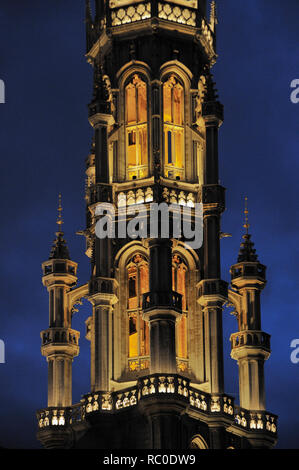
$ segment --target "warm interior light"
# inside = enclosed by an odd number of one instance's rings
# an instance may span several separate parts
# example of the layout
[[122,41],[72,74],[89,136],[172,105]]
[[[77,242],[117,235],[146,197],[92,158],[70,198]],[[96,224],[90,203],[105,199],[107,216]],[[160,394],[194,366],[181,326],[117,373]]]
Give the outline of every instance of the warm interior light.
[[147,356],[149,355],[149,328],[147,323],[142,318],[142,295],[149,291],[149,280],[148,263],[141,255],[137,254],[133,258],[127,267],[128,283],[128,299],[129,321],[129,358],[135,358]]
[[129,179],[139,179],[147,176],[148,148],[148,140],[147,135],[148,131],[147,127],[147,87],[145,82],[141,79],[139,75],[135,74],[132,80],[126,87],[126,126],[127,156]]
[[165,174],[170,178],[174,179],[182,176],[182,171],[178,170],[183,168],[184,144],[184,136],[183,117],[184,103],[183,88],[173,75],[164,83],[163,90],[163,101],[164,133],[165,166]]
[[187,267],[183,260],[177,255],[173,255],[173,266],[172,270],[173,278],[173,290],[174,290],[182,295],[182,305],[183,313],[181,318],[177,325],[177,356],[183,359],[187,359],[188,355],[187,348],[187,318],[186,283],[186,279]]

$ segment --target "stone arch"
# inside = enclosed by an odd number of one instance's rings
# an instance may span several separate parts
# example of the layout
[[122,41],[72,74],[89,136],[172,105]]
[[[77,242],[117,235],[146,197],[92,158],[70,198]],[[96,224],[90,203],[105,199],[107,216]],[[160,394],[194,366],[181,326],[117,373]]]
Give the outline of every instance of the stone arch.
[[[174,243],[172,252],[173,256],[178,255],[187,267],[186,278],[186,307],[187,307],[184,319],[186,326],[180,325],[180,321],[178,318],[177,327],[177,350],[179,353],[178,335],[182,335],[185,327],[186,329],[186,336],[187,354],[186,361],[178,359],[178,370],[185,373],[189,372],[200,379],[203,365],[198,359],[198,352],[200,349],[200,343],[197,336],[194,333],[202,328],[202,317],[201,308],[197,301],[197,285],[200,279],[200,260],[195,250],[187,249],[185,244],[179,241]],[[186,370],[182,369],[188,366]]]
[[139,252],[144,255],[148,260],[149,258],[149,253],[147,249],[142,242],[138,241],[132,241],[127,244],[120,249],[117,253],[115,257],[115,266],[117,270],[120,270],[124,268],[127,263],[129,259],[129,258],[133,256],[135,252]]
[[189,445],[190,450],[191,449],[196,449],[207,450],[208,448],[208,446],[206,442],[202,436],[201,435],[197,435],[193,437],[192,438]]
[[[164,176],[174,179],[182,179],[193,182],[195,178],[193,156],[193,141],[191,128],[192,122],[192,110],[191,84],[193,76],[189,69],[183,64],[176,60],[164,63],[160,68],[160,80],[162,84],[162,97],[161,106],[163,118],[165,118],[164,109],[164,84],[171,80],[175,79],[177,83],[174,87],[175,90],[179,84],[182,86],[183,91],[182,95],[183,99],[183,121],[181,126],[172,129],[171,123],[163,119],[162,126],[162,148],[164,172]],[[169,152],[170,145],[175,148],[174,152]],[[175,162],[172,161],[172,153],[176,155]],[[171,162],[170,167],[165,163]],[[181,154],[181,145],[183,145],[182,150],[182,157]],[[174,105],[171,106],[174,110]],[[173,170],[171,167],[173,164]]]
[[[127,266],[135,255],[139,254],[148,262],[149,256],[148,251],[142,243],[138,241],[132,241],[120,249],[115,258],[116,276],[117,284],[123,287],[118,290],[118,295],[119,301],[115,306],[114,312],[115,314],[115,339],[114,343],[116,360],[114,365],[115,367],[115,377],[119,380],[123,380],[127,381],[134,380],[138,374],[138,366],[136,363],[136,374],[134,370],[128,370],[132,360],[134,363],[134,360],[129,358],[129,339],[127,336],[130,326],[130,317],[128,307],[128,277]],[[135,308],[130,313],[134,314]],[[135,312],[139,312],[137,308]]]
[[188,90],[190,89],[193,76],[192,72],[181,62],[177,60],[173,60],[165,63],[160,67],[160,72],[161,82],[165,76],[173,73],[179,77],[183,80],[185,89]]
[[[117,74],[116,78],[118,82],[118,98],[117,121],[120,126],[118,132],[118,155],[116,163],[115,161],[117,175],[120,181],[125,181],[131,176],[128,170],[129,148],[130,135],[133,134],[132,138],[139,140],[144,143],[144,147],[147,153],[147,157],[143,161],[142,156],[145,152],[137,152],[139,147],[136,140],[136,161],[142,160],[138,163],[142,169],[144,165],[144,170],[140,169],[136,178],[139,179],[148,176],[151,166],[151,147],[150,143],[151,127],[151,118],[150,114],[151,108],[151,88],[150,90],[151,76],[150,69],[146,63],[138,61],[131,61],[124,65]],[[146,119],[144,125],[139,125],[136,121],[136,129],[131,129],[131,132],[128,131],[129,127],[126,121],[126,105],[127,87],[134,78],[134,76],[139,77],[140,81],[145,83],[146,91]],[[132,180],[134,178],[131,173]],[[133,175],[135,170],[134,168]]]

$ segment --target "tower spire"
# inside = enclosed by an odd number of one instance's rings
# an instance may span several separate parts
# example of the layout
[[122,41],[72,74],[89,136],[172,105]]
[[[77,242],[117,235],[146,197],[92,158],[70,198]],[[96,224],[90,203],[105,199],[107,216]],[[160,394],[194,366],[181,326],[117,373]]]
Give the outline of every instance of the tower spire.
[[104,79],[102,65],[98,62],[94,62],[94,82],[93,97],[92,101],[89,106],[90,116],[97,113],[110,114],[111,112],[111,104],[109,100],[109,94],[106,83]]
[[213,75],[210,70],[210,66],[207,66],[205,72],[206,83],[204,97],[204,101],[205,103],[209,102],[213,102],[218,100],[218,92],[216,88],[216,84],[213,79]]
[[63,220],[62,213],[62,200],[61,193],[59,193],[59,194],[58,217],[56,222],[58,227],[58,229],[56,233],[56,238],[53,243],[50,254],[49,259],[70,259],[70,256],[68,248],[65,239],[63,238],[64,234],[62,231]]
[[56,222],[58,226],[59,230],[60,232],[61,230],[62,225],[64,222],[63,223],[62,210],[62,197],[60,192],[59,194],[59,198],[58,215],[57,222]]
[[248,198],[246,195],[245,200],[245,208],[244,212],[245,218],[245,222],[243,226],[245,228],[246,232],[243,236],[242,238],[243,240],[240,247],[238,258],[238,263],[243,262],[258,262],[258,257],[254,248],[254,244],[251,239],[251,235],[249,233],[250,224],[249,223],[249,219],[248,214],[249,216],[248,203]]
[[245,208],[244,212],[245,216],[245,223],[243,227],[246,229],[246,233],[248,236],[249,232],[249,229],[250,227],[248,215],[249,214],[248,205],[248,198],[246,195],[245,200]]
[[91,22],[92,22],[92,16],[90,0],[86,0],[86,4],[85,19],[86,23]]
[[210,27],[213,32],[215,32],[217,24],[218,24],[217,11],[217,6],[216,1],[213,0],[211,3],[210,18]]

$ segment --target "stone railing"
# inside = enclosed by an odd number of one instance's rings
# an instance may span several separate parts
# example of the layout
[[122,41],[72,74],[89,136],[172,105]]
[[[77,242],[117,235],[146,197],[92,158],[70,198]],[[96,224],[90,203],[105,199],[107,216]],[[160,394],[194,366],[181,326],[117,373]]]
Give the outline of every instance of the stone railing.
[[111,186],[107,184],[97,183],[87,188],[86,193],[86,199],[88,204],[103,203],[112,203],[113,199],[112,192],[112,188]]
[[96,278],[92,278],[89,282],[89,294],[92,295],[99,293],[113,295],[114,291],[114,286],[115,280],[111,278],[105,278],[100,277]]
[[41,334],[42,346],[55,343],[56,344],[70,344],[78,346],[79,342],[80,333],[75,330],[67,328],[49,328],[49,329],[42,331]]
[[180,6],[171,2],[162,2],[164,3],[159,2],[158,7],[158,17],[163,19],[177,23],[195,27],[197,26],[197,10],[189,7]]
[[193,208],[195,207],[195,203],[198,202],[198,197],[196,193],[194,193],[173,188],[163,187],[163,191],[162,195],[165,202],[171,204],[177,204],[181,206],[185,206]]
[[251,432],[268,432],[272,434],[277,434],[277,416],[264,411],[248,411],[234,405],[234,398],[227,395],[211,395],[190,386],[190,380],[176,374],[155,374],[139,378],[135,386],[121,391],[108,393],[96,392],[84,396],[80,404],[65,408],[48,408],[37,412],[38,425],[40,429],[58,426],[66,426],[87,420],[89,415],[96,413],[116,413],[137,406],[140,401],[156,397],[157,399],[171,397],[176,400],[185,402],[185,404],[207,416],[220,415],[231,421],[231,424]]
[[225,281],[218,279],[210,279],[208,280],[203,280],[199,283],[198,288],[198,296],[199,298],[205,296],[213,296],[218,295],[222,297],[227,298],[228,294],[228,285]]
[[231,348],[236,349],[244,346],[261,347],[269,351],[270,351],[270,340],[271,336],[268,334],[260,331],[246,330],[247,331],[242,331],[232,334],[230,339],[231,343]]
[[157,18],[163,21],[167,21],[194,28],[201,31],[204,39],[209,46],[209,47],[214,48],[215,40],[215,36],[208,22],[202,15],[199,8],[194,8],[191,6],[186,6],[180,5],[172,1],[146,0],[141,0],[127,5],[119,6],[116,1],[114,7],[107,8],[106,15],[106,19],[101,21],[102,26],[110,28],[110,27],[114,28],[142,21],[148,20],[152,18]]
[[[147,186],[143,187],[137,188],[132,188],[125,190],[120,191],[116,193],[116,197],[115,202],[120,208],[137,204],[146,204],[154,201],[154,194],[152,186]],[[162,197],[164,201],[168,204],[174,204],[182,206],[186,206],[191,208],[195,208],[195,203],[200,202],[200,198],[198,193],[179,189],[180,188],[174,188],[163,186],[162,189]]]
[[236,279],[240,277],[253,277],[260,278],[264,280],[266,276],[266,267],[263,265],[254,262],[252,263],[246,262],[248,263],[241,263],[237,265],[234,265],[231,269],[231,276],[232,280]]
[[151,309],[161,307],[169,309],[173,309],[177,311],[182,311],[182,295],[174,291],[171,292],[151,292],[143,294],[143,302],[142,307],[144,311]]
[[144,20],[151,18],[151,2],[147,1],[141,1],[143,2],[136,3],[122,7],[113,9],[111,11],[111,18],[110,22],[112,27],[117,26],[125,25],[126,24]]
[[151,186],[146,187],[134,189],[130,189],[118,192],[116,195],[116,203],[118,206],[120,208],[137,204],[144,204],[148,203],[153,202],[153,190]]
[[234,424],[246,430],[255,432],[260,431],[266,431],[276,435],[277,432],[277,416],[269,413],[265,411],[251,411],[245,410],[239,407],[236,407],[234,418]]
[[70,407],[50,407],[46,409],[38,411],[37,414],[38,426],[40,429],[44,428],[53,427],[68,426],[76,422],[80,422],[84,417],[84,410],[81,404],[77,404]]

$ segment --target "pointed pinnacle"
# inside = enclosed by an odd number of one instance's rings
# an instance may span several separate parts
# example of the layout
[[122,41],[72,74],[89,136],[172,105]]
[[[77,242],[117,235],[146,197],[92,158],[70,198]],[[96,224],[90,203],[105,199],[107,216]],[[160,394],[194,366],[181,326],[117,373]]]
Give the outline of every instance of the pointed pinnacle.
[[213,76],[208,66],[205,71],[205,76],[206,80],[204,97],[204,101],[207,102],[213,101],[217,101],[218,97],[217,89],[215,87],[216,84],[213,80]]
[[92,22],[92,16],[90,0],[86,0],[86,19],[85,17],[86,22]]
[[61,193],[59,193],[59,200],[58,213],[58,217],[56,222],[58,226],[59,232],[63,231],[61,229],[64,222],[63,223],[62,212],[62,208],[61,199],[62,201]]
[[245,208],[244,212],[245,216],[245,224],[242,226],[246,229],[246,233],[248,236],[250,226],[249,222],[248,213],[249,215],[248,204],[248,198],[246,195],[245,200]]
[[210,18],[210,26],[211,30],[215,33],[216,27],[218,23],[217,12],[217,8],[216,1],[213,0],[211,3]]

